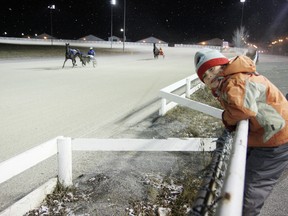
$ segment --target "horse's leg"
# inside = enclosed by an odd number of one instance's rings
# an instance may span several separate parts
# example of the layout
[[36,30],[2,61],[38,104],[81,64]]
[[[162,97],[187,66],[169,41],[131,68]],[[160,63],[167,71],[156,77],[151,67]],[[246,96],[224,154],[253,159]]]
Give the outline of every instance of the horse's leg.
[[62,68],[63,69],[67,60],[67,58],[65,58]]
[[79,58],[82,64],[82,66],[86,66],[86,61],[84,61],[81,55],[78,55]]
[[76,66],[77,66],[75,57],[74,56],[70,59],[72,60],[73,67]]

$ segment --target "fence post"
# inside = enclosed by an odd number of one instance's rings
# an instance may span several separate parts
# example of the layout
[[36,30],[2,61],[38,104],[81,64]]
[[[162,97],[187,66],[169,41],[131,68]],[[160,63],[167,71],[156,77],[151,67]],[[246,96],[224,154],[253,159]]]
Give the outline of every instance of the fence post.
[[161,107],[159,111],[159,115],[162,116],[164,116],[166,112],[166,108],[167,100],[164,98],[162,98],[161,101]]
[[191,83],[191,79],[189,78],[187,78],[186,81],[186,98],[189,98],[190,96]]
[[67,137],[62,137],[58,139],[57,138],[58,154],[58,179],[61,185],[62,185],[65,187],[69,187],[73,185],[72,180],[72,153],[71,138]]

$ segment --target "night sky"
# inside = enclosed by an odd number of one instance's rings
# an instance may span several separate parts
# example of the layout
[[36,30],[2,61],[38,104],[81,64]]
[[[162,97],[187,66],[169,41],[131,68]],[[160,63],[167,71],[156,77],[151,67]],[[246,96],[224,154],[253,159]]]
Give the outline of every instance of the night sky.
[[[214,38],[220,38],[231,42],[233,33],[240,26],[242,13],[242,3],[238,0],[136,0],[126,0],[126,35],[127,41],[137,41],[152,36],[156,37],[170,43],[193,43]],[[36,34],[40,34],[44,33],[51,34],[50,17],[51,19],[49,5],[55,4],[56,9],[52,11],[53,29],[53,36],[57,38],[68,39],[77,39],[87,35],[92,34],[105,40],[110,36],[111,28],[111,7],[110,0],[60,0],[56,1],[42,0],[10,0],[5,2],[5,6],[1,5],[0,12],[2,17],[0,23],[1,36],[16,37],[21,37],[21,32],[32,37]],[[282,37],[288,37],[288,0],[246,0],[243,12],[243,25],[249,33],[249,42],[264,42]],[[123,4],[124,0],[116,0],[117,4],[113,8],[113,31],[115,36],[122,37],[120,30],[123,26]]]

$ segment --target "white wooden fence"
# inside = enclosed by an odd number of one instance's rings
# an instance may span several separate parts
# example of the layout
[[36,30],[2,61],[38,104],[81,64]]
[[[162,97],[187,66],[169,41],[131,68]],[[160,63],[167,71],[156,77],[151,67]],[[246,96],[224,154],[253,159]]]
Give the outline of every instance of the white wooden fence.
[[[210,106],[209,105],[188,99],[191,95],[203,86],[203,84],[201,83],[197,84],[191,88],[191,82],[198,80],[199,80],[196,74],[194,74],[171,85],[160,90],[159,96],[161,97],[161,107],[159,111],[159,115],[163,116],[168,111],[177,105],[180,105],[185,106],[190,108],[204,113],[210,115],[219,119],[221,119],[222,114],[223,110]],[[174,93],[173,92],[181,88],[185,86],[185,93],[180,95],[178,95]]]
[[65,186],[72,186],[72,151],[211,151],[215,149],[215,145],[212,141],[216,138],[194,138],[180,139],[176,138],[162,139],[102,139],[82,138],[72,139],[68,137],[59,136],[46,142],[20,154],[12,158],[0,163],[0,184],[6,181],[24,171],[58,153],[58,177],[60,182]]
[[[72,186],[72,152],[75,151],[144,151],[190,151],[213,151],[216,146],[213,138],[194,138],[180,139],[176,138],[164,139],[94,139],[86,138],[72,139],[68,137],[59,136],[16,156],[1,163],[0,164],[0,184],[6,181],[54,155],[58,153],[58,180],[63,186],[68,187]],[[22,215],[34,208],[38,207],[45,198],[46,195],[52,192],[55,187],[57,182],[55,179],[51,179],[51,184],[47,184],[43,186],[41,191],[37,194],[34,192],[23,198],[15,204],[0,212],[0,216],[12,216]],[[37,198],[39,201],[35,201]]]
[[[221,200],[219,207],[217,210],[217,215],[222,216],[228,216],[232,215],[237,216],[242,216],[242,210],[245,172],[246,160],[247,143],[248,133],[248,120],[243,120],[238,123],[235,135],[233,139],[233,143],[232,152],[228,169],[226,173],[222,195],[223,193],[225,198]],[[199,102],[188,99],[190,95],[199,89],[203,85],[200,83],[191,87],[191,82],[199,78],[195,75],[190,76],[171,85],[160,90],[161,103],[161,107],[159,111],[159,115],[165,115],[166,112],[171,109],[177,105],[185,106],[190,108],[212,116],[221,119],[223,110],[215,108]],[[185,89],[185,94],[178,95],[172,92],[184,87]]]

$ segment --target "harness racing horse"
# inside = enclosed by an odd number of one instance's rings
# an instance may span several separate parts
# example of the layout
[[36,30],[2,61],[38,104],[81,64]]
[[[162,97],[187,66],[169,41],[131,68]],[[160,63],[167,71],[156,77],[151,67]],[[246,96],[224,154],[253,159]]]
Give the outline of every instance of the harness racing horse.
[[70,44],[68,43],[65,44],[66,48],[65,58],[62,68],[64,68],[65,64],[68,59],[71,59],[72,61],[73,67],[76,66],[76,57],[80,57],[79,58],[82,63],[82,64],[86,65],[84,61],[83,63],[82,56],[82,54],[79,49],[72,49],[70,48]]
[[159,49],[157,48],[155,43],[153,43],[153,49],[154,59],[158,58],[158,57],[160,53]]

